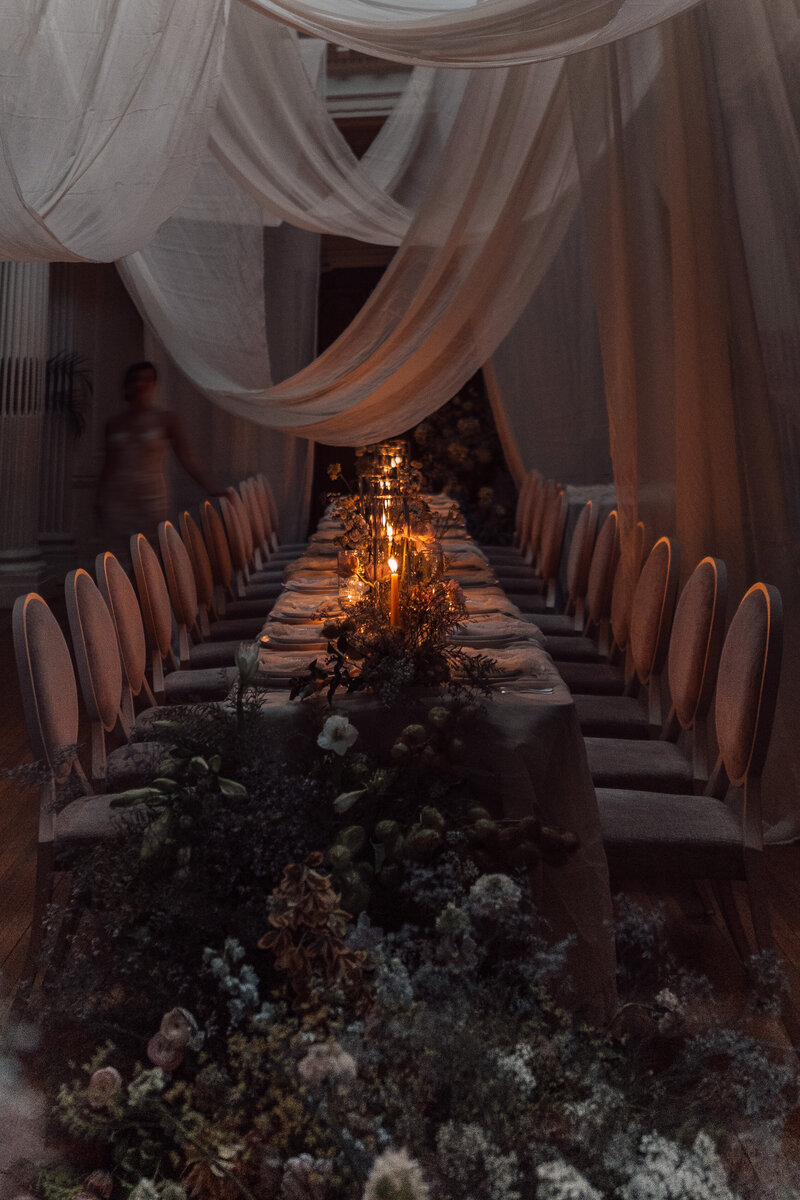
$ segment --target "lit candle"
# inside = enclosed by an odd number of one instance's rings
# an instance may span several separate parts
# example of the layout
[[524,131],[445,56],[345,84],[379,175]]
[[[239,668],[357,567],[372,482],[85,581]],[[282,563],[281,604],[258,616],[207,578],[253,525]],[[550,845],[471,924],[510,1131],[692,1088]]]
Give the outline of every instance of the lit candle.
[[399,627],[399,589],[398,564],[397,560],[389,557],[388,564],[391,574],[390,607],[390,623],[392,627]]
[[393,541],[393,528],[391,524],[387,524],[386,529],[387,538],[390,545]]

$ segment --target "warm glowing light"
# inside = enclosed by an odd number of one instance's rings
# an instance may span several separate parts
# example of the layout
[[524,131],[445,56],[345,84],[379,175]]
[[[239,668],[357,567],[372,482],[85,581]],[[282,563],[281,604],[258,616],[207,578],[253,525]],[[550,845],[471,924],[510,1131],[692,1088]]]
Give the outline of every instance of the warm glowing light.
[[393,527],[389,524],[387,524],[386,529],[387,537],[390,542],[393,540]]
[[397,572],[398,568],[398,561],[393,558],[388,558],[388,565],[390,570],[393,574]]

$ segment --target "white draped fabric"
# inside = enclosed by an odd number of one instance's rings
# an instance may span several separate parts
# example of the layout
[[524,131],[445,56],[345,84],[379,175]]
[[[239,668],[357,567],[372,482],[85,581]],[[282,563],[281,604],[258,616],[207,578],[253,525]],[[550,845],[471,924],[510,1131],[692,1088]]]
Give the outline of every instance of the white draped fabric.
[[438,0],[276,0],[242,0],[253,8],[316,37],[398,62],[455,67],[511,66],[558,58],[624,38],[694,6],[699,0]]
[[0,259],[39,260],[113,260],[147,243],[188,192],[214,114],[229,0],[94,0],[90,5],[70,0],[2,0],[0,7],[0,49]]
[[[577,199],[577,175],[564,66],[559,62],[470,74],[447,142],[418,213],[393,262],[362,312],[338,341],[306,369],[278,387],[263,387],[269,379],[266,341],[256,342],[258,263],[246,248],[253,240],[256,206],[248,219],[241,202],[226,226],[221,221],[210,234],[181,212],[163,226],[150,245],[124,262],[123,273],[138,306],[174,358],[206,395],[240,415],[337,445],[368,442],[398,433],[440,406],[488,357],[519,315],[560,243]],[[221,314],[225,341],[211,333]]]

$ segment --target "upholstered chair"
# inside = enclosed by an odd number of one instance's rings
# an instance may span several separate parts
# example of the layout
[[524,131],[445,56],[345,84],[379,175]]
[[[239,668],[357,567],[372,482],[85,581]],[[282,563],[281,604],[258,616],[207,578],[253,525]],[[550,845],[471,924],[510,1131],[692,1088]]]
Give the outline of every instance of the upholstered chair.
[[151,664],[153,691],[158,701],[177,702],[225,698],[238,675],[234,665],[191,670],[179,670],[172,645],[174,621],[167,582],[155,551],[143,534],[131,536],[131,555],[140,603],[142,621]]
[[526,474],[518,494],[515,518],[513,545],[508,546],[482,545],[482,549],[493,566],[498,571],[512,570],[516,569],[523,570],[526,566],[523,555],[524,549],[528,544],[534,507],[538,493],[543,484],[541,473],[531,468]]
[[188,553],[193,571],[198,599],[197,636],[209,641],[249,640],[257,636],[263,624],[263,619],[259,616],[239,618],[228,618],[219,614],[226,612],[223,593],[215,593],[214,574],[205,539],[199,527],[189,512],[185,510],[180,517],[181,538]]
[[[236,651],[243,637],[234,636],[226,640],[204,640],[199,628],[199,600],[194,571],[188,551],[172,522],[162,522],[158,530],[159,546],[163,568],[178,634],[178,654],[180,667],[195,669],[216,666],[229,666],[234,663]],[[256,637],[261,630],[252,620],[246,637]]]
[[253,566],[250,577],[254,583],[282,582],[284,574],[283,564],[268,564],[269,552],[267,534],[262,512],[255,495],[255,482],[250,478],[240,482],[238,491],[243,507],[237,507],[241,522],[248,521],[253,541]]
[[[268,596],[254,595],[243,599],[239,598],[244,592],[244,583],[237,566],[245,560],[243,542],[238,533],[238,521],[233,510],[222,498],[219,509],[208,499],[201,507],[201,518],[203,533],[215,583],[214,600],[216,612],[230,618],[260,618],[263,624],[280,589],[270,589]],[[229,525],[233,538],[232,545],[221,512],[227,512]]]
[[[568,656],[574,642],[582,661],[593,661],[607,656],[610,645],[610,611],[614,578],[619,557],[618,513],[613,509],[603,522],[592,548],[590,540],[591,524],[587,519],[584,526],[582,547],[578,548],[574,545],[579,525],[584,516],[584,508],[575,529],[570,546],[567,578],[569,593],[567,611],[563,614],[537,614],[531,618],[544,635],[546,648],[554,656]],[[588,570],[584,577],[584,561],[581,551],[585,554],[588,547],[590,558]]]
[[[629,788],[688,793],[702,788],[710,774],[706,721],[712,698],[722,646],[727,599],[727,578],[725,566],[720,560],[705,558],[695,569],[684,588],[677,606],[670,638],[667,669],[671,706],[655,740],[618,737],[585,737],[588,759],[596,786]],[[651,704],[649,715],[652,731],[658,729],[655,719],[659,712]],[[637,658],[638,640],[634,637],[632,649],[638,672],[641,668]],[[651,676],[651,687],[644,690],[647,698],[659,685]],[[622,697],[634,707],[639,702],[632,697]]]
[[535,521],[532,530],[538,529],[538,533],[532,533],[529,549],[534,557],[535,569],[528,577],[517,575],[500,574],[501,583],[512,601],[525,613],[553,611],[556,601],[557,578],[559,571],[568,509],[566,496],[560,485],[549,488],[545,485],[545,497],[540,510],[541,524]]
[[[110,807],[112,796],[95,795],[75,752],[79,737],[79,716],[78,695],[72,660],[64,634],[45,600],[35,592],[16,599],[12,615],[12,632],[24,717],[34,757],[48,773],[40,795],[36,877],[32,931],[29,947],[28,971],[32,971],[41,937],[43,916],[48,900],[56,844],[110,836],[116,826],[116,814]],[[74,774],[83,794],[56,811],[56,790]]]
[[247,511],[238,494],[232,489],[229,496],[220,499],[219,506],[230,548],[234,571],[235,588],[237,596],[242,599],[275,600],[282,590],[282,579],[274,577],[274,569],[266,578],[256,581],[251,574],[254,564],[255,543]]
[[768,887],[764,876],[761,779],[769,744],[779,680],[783,623],[780,593],[774,588],[759,582],[744,595],[724,641],[718,672],[714,719],[720,756],[702,795],[599,788],[597,794],[603,837],[613,876],[633,878],[645,886],[683,879],[712,881],[733,938],[743,958],[750,952],[733,893],[732,881],[745,881],[756,942],[760,950],[772,946],[768,907]]
[[[79,569],[69,573],[65,581],[65,597],[75,665],[84,709],[90,721],[91,737],[91,775],[93,782],[107,790],[117,790],[146,780],[157,774],[158,765],[169,752],[169,746],[156,742],[130,742],[133,720],[124,710],[123,698],[131,696],[122,664],[121,651],[114,622],[106,602],[95,582],[85,570]],[[122,744],[109,751],[107,745],[108,735],[117,734]]]
[[135,701],[146,707],[154,706],[156,701],[147,678],[147,646],[141,612],[135,590],[123,566],[111,552],[103,552],[95,559],[95,575],[98,587],[112,618],[119,648],[124,683],[121,707],[128,725],[133,726],[135,719]]
[[274,494],[267,478],[262,472],[255,476],[255,484],[265,497],[269,531],[273,549],[271,561],[276,562],[294,559],[306,549],[308,542],[294,543],[282,543],[279,534],[279,517],[277,505]]
[[561,673],[574,695],[585,694],[621,695],[634,674],[630,656],[630,618],[642,565],[639,549],[644,540],[643,526],[641,536],[636,538],[631,559],[626,562],[620,554],[617,558],[610,600],[610,611],[607,626],[599,629],[600,635],[593,654],[594,639],[580,639],[575,654],[570,641],[567,658],[559,651],[554,657]]

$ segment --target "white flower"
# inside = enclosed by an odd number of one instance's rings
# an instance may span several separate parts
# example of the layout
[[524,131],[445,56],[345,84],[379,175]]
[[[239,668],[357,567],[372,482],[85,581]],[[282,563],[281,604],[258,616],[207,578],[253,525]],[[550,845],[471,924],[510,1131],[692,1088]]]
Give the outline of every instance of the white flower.
[[358,731],[344,715],[334,714],[327,719],[323,728],[317,739],[317,745],[324,750],[332,751],[342,757],[355,742],[359,735]]
[[586,1179],[573,1167],[561,1161],[555,1161],[537,1166],[538,1187],[536,1193],[538,1200],[603,1200],[602,1194],[592,1187]]
[[514,911],[518,908],[522,894],[520,888],[505,874],[487,874],[482,876],[475,882],[470,890],[467,904],[471,913],[479,917],[498,920]]
[[159,1194],[156,1187],[152,1181],[146,1178],[141,1178],[128,1195],[128,1200],[159,1200]]
[[529,1063],[532,1053],[531,1048],[520,1042],[511,1053],[495,1053],[495,1062],[498,1072],[512,1082],[526,1098],[532,1097],[537,1088],[537,1080],[530,1068]]
[[701,1132],[690,1150],[654,1133],[642,1138],[639,1149],[642,1160],[634,1169],[627,1183],[619,1192],[620,1200],[737,1200],[735,1194],[729,1189],[725,1171],[711,1139]]
[[428,1200],[429,1190],[423,1178],[419,1165],[403,1149],[398,1151],[387,1150],[374,1161],[363,1191],[362,1200]]
[[311,1046],[304,1058],[298,1063],[297,1071],[301,1082],[313,1088],[328,1083],[336,1085],[347,1083],[355,1079],[357,1072],[356,1061],[351,1055],[342,1049],[338,1042],[333,1041],[326,1043],[319,1043]]
[[658,1029],[662,1032],[667,1032],[680,1024],[684,1014],[684,1006],[676,994],[669,989],[664,988],[654,998],[655,1011],[654,1018]]

